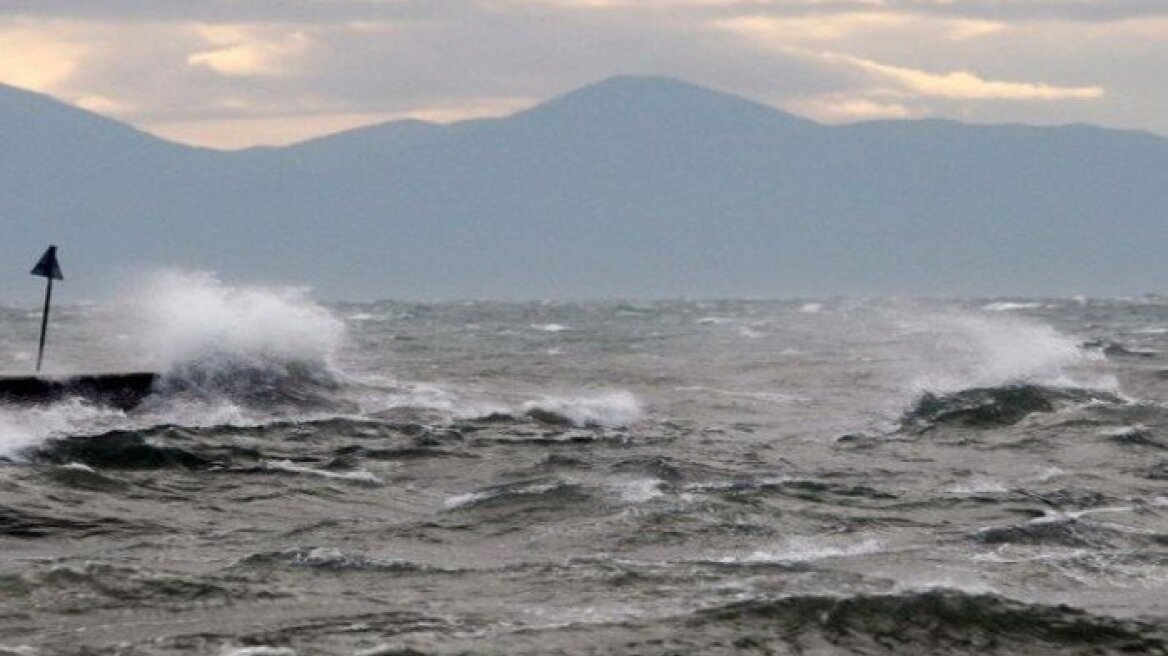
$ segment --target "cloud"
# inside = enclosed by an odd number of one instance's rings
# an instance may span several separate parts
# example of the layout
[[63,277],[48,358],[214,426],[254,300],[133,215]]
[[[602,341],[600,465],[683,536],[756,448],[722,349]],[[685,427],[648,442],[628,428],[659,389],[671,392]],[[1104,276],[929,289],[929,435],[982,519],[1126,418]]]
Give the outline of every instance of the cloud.
[[828,94],[828,95],[799,98],[783,104],[784,109],[826,123],[846,123],[858,121],[880,119],[904,119],[925,116],[927,112],[909,107],[904,104],[842,94]]
[[929,17],[883,11],[815,15],[795,17],[779,17],[763,14],[748,14],[713,20],[710,25],[753,40],[761,44],[781,48],[793,45],[863,39],[872,40],[913,32],[934,40],[953,41],[968,41],[999,34],[1007,30],[1009,26],[1005,23],[983,20]]
[[54,92],[76,72],[87,51],[85,46],[72,40],[69,34],[58,31],[47,32],[42,28],[24,25],[0,27],[0,43],[4,44],[0,51],[0,82],[40,92]]
[[86,0],[36,0],[28,2],[0,4],[0,16],[78,20],[130,22],[241,23],[276,22],[291,22],[325,24],[357,20],[408,20],[438,17],[476,5],[478,0]]
[[903,90],[917,95],[955,99],[978,100],[1061,100],[1072,99],[1083,100],[1098,99],[1105,95],[1105,90],[1098,86],[1060,87],[1042,83],[1012,82],[988,80],[968,71],[958,71],[938,74],[916,69],[888,65],[865,59],[834,53],[823,55],[830,61],[842,62],[866,71],[882,81],[892,82]]
[[[444,120],[498,115],[615,74],[656,74],[673,76],[742,95],[828,122],[929,115],[987,122],[1087,122],[1168,132],[1168,119],[1156,110],[1168,104],[1168,72],[1163,65],[1168,30],[1168,2],[1136,0],[525,0],[41,0],[9,4],[0,0],[0,80],[52,93],[57,97],[181,139],[212,144],[282,143],[376,120],[405,117]],[[1142,17],[1158,7],[1165,18]]]
[[782,47],[801,42],[833,41],[854,37],[860,34],[902,28],[912,19],[907,15],[883,13],[849,13],[818,16],[785,17],[751,14],[716,20],[711,23],[714,27],[732,32],[763,43]]
[[504,11],[538,12],[549,10],[608,13],[617,12],[688,14],[692,17],[725,18],[746,14],[762,14],[780,17],[818,17],[859,12],[903,14],[1006,22],[1056,20],[1086,22],[1107,22],[1168,16],[1168,3],[1163,0],[155,0],[36,0],[26,2],[0,3],[0,16],[79,20],[211,23],[247,23],[276,22],[310,24],[338,24],[355,21],[444,21],[462,15]]
[[[240,149],[261,143],[268,145],[284,145],[315,137],[390,121],[411,119],[437,123],[448,123],[470,119],[502,116],[527,108],[536,103],[538,99],[524,98],[487,98],[443,106],[421,107],[402,112],[377,112],[355,113],[340,111],[307,112],[286,114],[266,114],[197,120],[158,121],[141,124],[144,130],[165,138],[190,144],[226,149]],[[248,106],[247,111],[256,112],[257,108]]]
[[131,114],[136,108],[131,104],[123,101],[99,95],[82,95],[74,100],[75,105],[93,112],[109,115]]
[[207,41],[217,47],[191,54],[186,60],[189,66],[206,68],[222,75],[243,77],[265,75],[279,75],[287,73],[291,64],[299,57],[305,54],[311,45],[311,40],[300,31],[266,37],[257,30],[233,26],[203,26],[198,29]]
[[1160,0],[889,0],[888,6],[927,14],[972,17],[1003,21],[1057,20],[1084,22],[1106,22],[1168,16],[1168,4]]

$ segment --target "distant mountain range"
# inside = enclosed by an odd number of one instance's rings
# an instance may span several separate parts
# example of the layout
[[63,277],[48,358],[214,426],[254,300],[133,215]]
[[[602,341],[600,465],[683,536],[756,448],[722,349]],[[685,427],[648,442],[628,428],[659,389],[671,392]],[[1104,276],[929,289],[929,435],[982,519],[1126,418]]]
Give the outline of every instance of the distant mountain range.
[[70,294],[92,294],[115,270],[170,266],[217,271],[224,279],[312,285],[324,298],[496,298],[861,295],[945,295],[1114,294],[1168,291],[1168,140],[1151,134],[1089,127],[976,126],[941,120],[869,122],[843,126],[823,126],[744,99],[662,77],[615,77],[508,117],[441,125],[406,120],[358,129],[285,147],[226,152],[182,146],[37,94],[0,85],[0,304],[39,293],[25,273],[48,242],[59,244]]

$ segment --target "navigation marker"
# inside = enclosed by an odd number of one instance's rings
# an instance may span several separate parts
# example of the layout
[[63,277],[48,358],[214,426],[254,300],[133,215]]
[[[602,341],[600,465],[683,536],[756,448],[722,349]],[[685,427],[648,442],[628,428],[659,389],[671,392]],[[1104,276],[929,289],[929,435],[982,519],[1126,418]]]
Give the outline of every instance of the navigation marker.
[[40,372],[42,364],[48,325],[53,285],[54,280],[64,280],[61,269],[56,256],[57,246],[50,245],[30,273],[35,276],[39,276],[47,278],[47,284],[36,367],[36,372]]

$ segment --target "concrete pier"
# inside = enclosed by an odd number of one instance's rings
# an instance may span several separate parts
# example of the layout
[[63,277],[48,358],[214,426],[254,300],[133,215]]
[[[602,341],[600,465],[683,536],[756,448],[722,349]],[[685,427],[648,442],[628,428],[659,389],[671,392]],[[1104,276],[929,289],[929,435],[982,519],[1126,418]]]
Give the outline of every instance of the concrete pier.
[[70,398],[77,397],[98,405],[128,410],[138,405],[152,390],[160,375],[150,372],[135,372],[131,373],[87,374],[60,376],[50,376],[0,377],[0,403],[23,405],[47,404]]

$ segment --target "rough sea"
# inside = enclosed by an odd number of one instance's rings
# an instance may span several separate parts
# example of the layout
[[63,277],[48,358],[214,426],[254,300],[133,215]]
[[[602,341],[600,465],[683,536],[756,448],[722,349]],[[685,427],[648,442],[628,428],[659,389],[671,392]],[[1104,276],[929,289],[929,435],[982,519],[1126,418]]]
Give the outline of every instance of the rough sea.
[[[302,292],[231,286],[206,275],[172,275],[117,301],[55,308],[46,367],[53,373],[155,369],[165,375],[142,405],[126,413],[71,400],[45,407],[0,407],[0,655],[166,655],[261,656],[471,654],[1025,654],[1168,654],[1168,299],[766,300],[619,302],[489,302],[317,304]],[[27,374],[35,357],[39,307],[0,308],[0,373]]]

